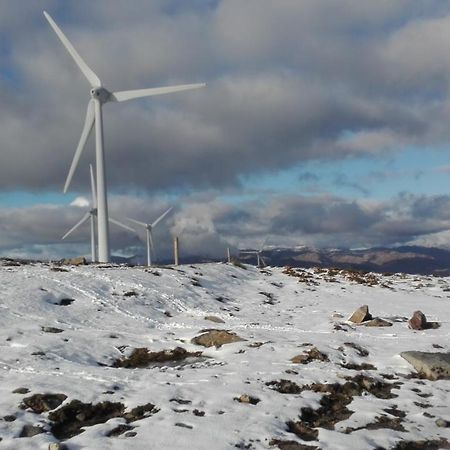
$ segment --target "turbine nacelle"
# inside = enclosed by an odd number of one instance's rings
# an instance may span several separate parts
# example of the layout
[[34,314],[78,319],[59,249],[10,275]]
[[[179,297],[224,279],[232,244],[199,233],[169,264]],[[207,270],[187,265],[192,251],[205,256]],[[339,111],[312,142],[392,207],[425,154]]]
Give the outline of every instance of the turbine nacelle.
[[106,103],[111,100],[111,92],[102,87],[96,87],[98,88],[93,88],[90,90],[90,94],[92,99],[99,100],[102,104]]

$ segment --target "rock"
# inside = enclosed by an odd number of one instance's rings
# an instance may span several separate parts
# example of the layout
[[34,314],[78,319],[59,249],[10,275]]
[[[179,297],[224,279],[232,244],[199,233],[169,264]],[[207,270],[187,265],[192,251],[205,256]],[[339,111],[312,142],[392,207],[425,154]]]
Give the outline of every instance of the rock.
[[12,415],[7,415],[3,417],[3,420],[6,422],[12,422],[16,420],[16,416]]
[[82,265],[86,265],[87,263],[86,259],[83,257],[74,257],[76,258],[64,259],[62,262],[63,265],[77,265],[75,266]]
[[48,327],[42,326],[41,328],[43,332],[52,333],[60,333],[64,331],[64,330],[58,328],[52,327]]
[[363,305],[356,310],[348,320],[349,321],[355,323],[361,323],[368,320],[371,320],[372,318],[371,314],[369,312],[368,305]]
[[281,440],[277,439],[272,439],[269,443],[270,446],[276,446],[281,450],[321,450],[316,446],[312,446],[298,443],[298,442],[290,440],[286,441]]
[[63,298],[57,303],[56,303],[57,305],[62,306],[68,306],[72,304],[75,300],[70,298]]
[[233,399],[241,403],[245,403],[255,405],[259,403],[260,401],[261,400],[256,397],[255,397],[245,394],[243,394],[239,397],[237,397]]
[[135,427],[132,426],[127,424],[120,424],[114,428],[107,433],[106,436],[109,437],[116,437],[125,433],[135,428]]
[[292,432],[305,441],[312,441],[317,440],[319,431],[308,426],[304,423],[300,421],[296,422],[290,421],[286,423],[288,431]]
[[371,319],[373,320],[366,321],[360,324],[360,325],[370,327],[387,327],[392,326],[392,322],[376,317],[377,318]]
[[217,323],[225,323],[225,321],[218,317],[214,316],[207,316],[203,319],[207,320]]
[[50,443],[48,449],[49,450],[68,450],[68,448],[65,444],[61,443]]
[[440,418],[435,421],[436,426],[444,428],[449,428],[450,426],[450,421],[445,420],[445,419]]
[[327,355],[321,352],[315,347],[314,347],[304,354],[298,355],[291,358],[291,362],[299,364],[306,364],[314,360],[322,361],[327,362],[325,361],[329,361],[329,359]]
[[28,388],[22,387],[20,387],[11,392],[13,393],[18,394],[25,394],[30,392]]
[[408,324],[409,328],[416,330],[422,330],[426,329],[427,325],[427,320],[425,315],[419,310],[414,312],[412,317],[413,318],[409,319]]
[[246,341],[234,333],[223,330],[210,330],[194,338],[190,341],[194,344],[199,345],[206,347],[216,346],[216,348],[220,348],[223,345],[241,341]]
[[24,425],[21,432],[19,436],[19,438],[28,437],[32,437],[34,436],[45,432],[44,428],[40,426],[26,425]]
[[450,379],[450,353],[432,352],[408,351],[401,353],[400,356],[410,363],[419,373],[428,379],[433,380],[446,379]]
[[21,406],[23,409],[30,408],[34,412],[38,414],[49,411],[55,409],[63,403],[67,396],[63,394],[35,394],[31,396],[23,398]]

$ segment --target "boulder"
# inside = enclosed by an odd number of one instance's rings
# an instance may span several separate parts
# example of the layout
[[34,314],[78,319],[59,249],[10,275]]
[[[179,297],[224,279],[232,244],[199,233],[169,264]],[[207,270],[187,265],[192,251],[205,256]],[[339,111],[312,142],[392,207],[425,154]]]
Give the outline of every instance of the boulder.
[[419,310],[413,313],[413,315],[410,320],[409,318],[408,324],[409,328],[416,330],[423,330],[427,328],[427,320],[425,315]]
[[207,332],[195,337],[190,341],[194,344],[199,345],[206,347],[216,346],[216,348],[220,348],[222,345],[242,341],[246,341],[234,333],[223,330],[208,330]]
[[68,397],[64,394],[53,394],[49,393],[47,394],[35,394],[29,397],[23,398],[21,406],[25,409],[27,408],[31,409],[34,413],[41,414],[41,413],[50,411],[55,409],[63,403]]
[[369,312],[368,305],[363,305],[356,310],[348,320],[349,321],[355,323],[361,323],[365,321],[371,320],[372,318],[371,314]]
[[401,353],[400,356],[410,363],[421,375],[430,380],[450,379],[450,353],[434,352],[407,351]]

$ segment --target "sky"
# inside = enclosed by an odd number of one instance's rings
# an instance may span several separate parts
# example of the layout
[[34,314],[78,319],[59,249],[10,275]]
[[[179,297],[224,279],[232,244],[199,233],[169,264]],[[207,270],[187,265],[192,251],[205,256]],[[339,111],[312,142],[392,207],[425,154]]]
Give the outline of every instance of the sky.
[[[62,242],[60,237],[84,215],[89,198],[89,163],[95,163],[93,135],[84,152],[67,195],[61,192],[82,129],[90,87],[41,13],[47,10],[91,68],[96,72],[108,90],[123,90],[179,84],[206,82],[207,88],[104,106],[106,164],[110,210],[114,217],[125,222],[127,216],[150,223],[171,205],[175,209],[154,233],[159,257],[169,256],[172,236],[179,236],[183,254],[223,255],[226,248],[258,247],[267,237],[269,245],[353,248],[415,244],[450,248],[450,51],[450,1],[438,0],[338,0],[134,0],[130,3],[116,0],[37,0],[33,2],[0,1],[0,256],[53,259],[90,253],[88,224]],[[127,256],[144,252],[144,231],[134,234],[111,226],[112,253]]]

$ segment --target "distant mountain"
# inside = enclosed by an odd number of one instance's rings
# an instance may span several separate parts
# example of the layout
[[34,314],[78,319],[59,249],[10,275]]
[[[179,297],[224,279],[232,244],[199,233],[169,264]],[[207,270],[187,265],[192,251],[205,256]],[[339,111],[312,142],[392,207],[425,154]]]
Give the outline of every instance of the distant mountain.
[[[262,257],[267,265],[276,266],[309,267],[332,267],[349,269],[349,268],[367,271],[386,272],[401,272],[417,274],[433,274],[445,276],[450,275],[450,251],[442,249],[416,246],[405,246],[393,248],[376,248],[352,250],[344,249],[324,249],[300,248],[292,249],[276,248],[262,251]],[[256,256],[241,253],[240,261],[255,264]]]

